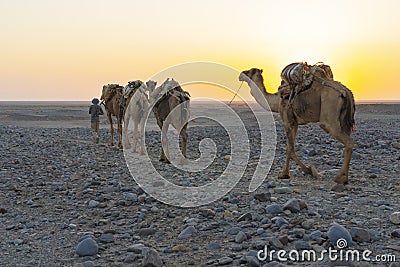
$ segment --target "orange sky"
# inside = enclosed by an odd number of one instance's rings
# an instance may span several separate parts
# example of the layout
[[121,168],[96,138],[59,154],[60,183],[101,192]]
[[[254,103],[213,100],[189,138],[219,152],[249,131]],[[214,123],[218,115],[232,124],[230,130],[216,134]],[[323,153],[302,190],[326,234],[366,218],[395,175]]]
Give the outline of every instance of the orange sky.
[[[87,100],[99,95],[103,84],[114,83],[126,84],[130,80],[145,80],[167,67],[191,61],[209,61],[227,65],[239,70],[255,67],[263,68],[267,89],[272,92],[276,91],[280,81],[279,75],[282,68],[291,62],[304,61],[311,63],[322,61],[332,66],[335,78],[353,90],[356,100],[400,100],[400,66],[400,23],[398,16],[400,1],[395,0],[309,1],[292,1],[288,0],[272,1],[160,1],[96,1],[92,0],[48,1],[41,0],[33,1],[10,1],[0,1],[1,60],[0,71],[0,82],[1,100]],[[194,86],[189,86],[192,96],[204,96],[230,99],[231,95],[211,90],[196,90]]]

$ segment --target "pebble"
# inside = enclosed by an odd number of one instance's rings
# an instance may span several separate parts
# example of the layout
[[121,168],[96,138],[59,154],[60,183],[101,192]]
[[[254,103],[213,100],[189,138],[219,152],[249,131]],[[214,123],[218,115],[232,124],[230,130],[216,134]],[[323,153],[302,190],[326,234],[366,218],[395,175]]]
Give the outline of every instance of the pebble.
[[283,211],[282,207],[278,204],[272,204],[266,207],[266,213],[271,214],[278,214],[283,212]]
[[303,228],[308,230],[312,228],[315,222],[315,220],[313,219],[306,219],[306,220],[301,223],[301,224]]
[[395,212],[391,214],[390,217],[390,222],[392,222],[392,223],[397,225],[400,224],[400,212]]
[[289,210],[294,213],[296,213],[300,211],[300,203],[298,199],[297,199],[291,198],[293,199],[289,199],[285,204],[284,203],[283,210]]
[[261,202],[265,202],[270,201],[271,197],[271,193],[269,192],[265,192],[263,193],[259,193],[254,195],[254,199],[255,199]]
[[237,220],[237,222],[246,221],[251,221],[252,219],[252,215],[249,211],[248,213],[246,213],[240,216]]
[[138,234],[141,236],[147,236],[154,235],[156,233],[156,229],[152,228],[143,228],[138,230]]
[[242,231],[240,231],[235,237],[235,242],[237,243],[241,243],[247,239],[247,235]]
[[208,244],[207,243],[206,249],[209,250],[214,250],[222,248],[220,247],[222,246],[218,243],[213,242]]
[[104,233],[100,235],[99,240],[101,242],[105,243],[109,243],[113,242],[114,238],[113,234],[109,233]]
[[282,249],[284,247],[281,241],[276,237],[271,237],[267,239],[270,245],[277,249]]
[[280,228],[284,226],[285,225],[289,225],[289,222],[285,219],[281,217],[275,217],[271,219],[274,224],[278,227]]
[[233,262],[233,259],[231,257],[225,256],[227,257],[220,258],[218,261],[219,265],[225,265],[229,264]]
[[237,235],[241,230],[242,232],[242,227],[236,227],[238,226],[230,228],[227,230],[225,231],[230,235]]
[[89,209],[90,208],[94,208],[96,207],[101,203],[95,200],[90,200],[88,204]]
[[148,248],[143,244],[137,243],[139,244],[136,244],[132,245],[127,248],[127,252],[132,252],[138,254],[142,254],[143,249],[144,249]]
[[341,184],[335,184],[331,189],[331,191],[340,193],[341,192],[345,191],[345,185]]
[[125,258],[123,262],[126,264],[134,263],[135,262],[137,258],[137,254],[133,253],[129,253],[131,254],[128,254]]
[[246,256],[247,266],[252,267],[259,267],[260,265],[260,263],[257,257],[251,256]]
[[371,239],[370,233],[366,230],[362,228],[357,227],[353,227],[351,228],[350,229],[350,233],[353,240],[357,242],[369,242]]
[[99,249],[97,244],[94,240],[90,238],[86,238],[79,243],[76,249],[76,253],[80,256],[92,256],[97,254]]
[[333,223],[333,224],[329,229],[327,233],[329,241],[335,246],[337,245],[337,241],[340,239],[345,239],[347,243],[347,246],[345,247],[348,247],[352,245],[352,238],[349,232],[346,228],[339,224],[335,223]]
[[391,234],[392,237],[400,238],[400,229],[396,229],[392,231]]
[[182,231],[181,232],[178,236],[178,239],[186,239],[190,237],[195,233],[197,232],[196,228],[193,226],[189,226],[187,227]]
[[141,267],[159,267],[163,266],[163,263],[159,254],[155,249],[151,248],[146,248],[142,250],[142,254],[143,258]]
[[278,194],[280,194],[291,193],[291,189],[287,187],[282,187],[278,188],[274,188],[274,192]]

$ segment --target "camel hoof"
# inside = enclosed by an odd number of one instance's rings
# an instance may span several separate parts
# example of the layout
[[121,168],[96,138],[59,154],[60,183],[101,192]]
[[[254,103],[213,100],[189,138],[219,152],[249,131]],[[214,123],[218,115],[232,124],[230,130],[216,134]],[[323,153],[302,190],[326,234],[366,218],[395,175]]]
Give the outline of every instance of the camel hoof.
[[278,175],[278,179],[290,179],[290,175],[286,173],[282,173]]
[[340,174],[336,176],[334,180],[335,183],[340,184],[348,184],[348,177],[344,175],[340,175]]
[[310,168],[311,173],[312,177],[317,178],[318,176],[318,171],[316,167],[315,169],[315,167],[311,165],[309,168]]
[[170,161],[169,160],[164,158],[160,158],[159,161],[165,163],[170,164]]
[[110,146],[114,146],[114,143],[109,143]]

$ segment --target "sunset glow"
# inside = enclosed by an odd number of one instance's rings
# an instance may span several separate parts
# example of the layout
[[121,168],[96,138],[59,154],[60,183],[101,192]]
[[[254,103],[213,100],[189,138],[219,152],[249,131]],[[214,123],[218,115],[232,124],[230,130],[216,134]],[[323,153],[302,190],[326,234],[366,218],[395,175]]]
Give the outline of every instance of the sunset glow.
[[[1,46],[0,87],[3,100],[87,100],[99,95],[103,84],[112,83],[126,84],[130,80],[145,80],[169,66],[194,61],[209,61],[227,65],[238,70],[254,67],[263,68],[266,87],[271,92],[275,92],[280,82],[280,70],[291,62],[305,61],[311,64],[322,61],[331,66],[336,80],[340,81],[352,90],[357,100],[400,100],[400,65],[400,25],[398,17],[400,2],[396,0],[338,1],[210,1],[75,1],[27,1],[17,0],[13,1],[0,1],[0,26],[2,38]],[[214,93],[208,87],[207,96],[226,100],[232,97],[228,94]]]

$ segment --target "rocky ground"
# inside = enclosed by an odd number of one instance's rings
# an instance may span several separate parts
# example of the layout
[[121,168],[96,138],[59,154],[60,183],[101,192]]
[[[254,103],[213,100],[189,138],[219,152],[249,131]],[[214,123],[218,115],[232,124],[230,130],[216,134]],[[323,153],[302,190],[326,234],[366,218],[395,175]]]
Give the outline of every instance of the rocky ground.
[[[266,181],[254,193],[247,193],[248,186],[257,162],[259,133],[250,122],[247,128],[251,141],[252,153],[244,177],[231,192],[221,199],[211,204],[196,208],[179,208],[160,203],[144,192],[130,175],[121,150],[104,144],[94,145],[91,141],[90,129],[82,127],[39,127],[28,127],[10,120],[3,123],[0,129],[0,258],[1,266],[162,266],[220,266],[279,266],[283,265],[302,266],[367,266],[374,265],[389,266],[390,262],[384,263],[331,262],[327,257],[320,262],[300,261],[279,261],[276,254],[271,260],[259,261],[256,253],[267,245],[269,250],[312,250],[318,253],[335,245],[339,237],[345,238],[349,249],[372,251],[371,258],[377,255],[394,256],[400,261],[400,138],[399,123],[400,105],[362,105],[357,107],[355,140],[356,144],[350,170],[350,185],[332,190],[332,181],[342,161],[342,146],[315,125],[300,126],[297,142],[298,156],[307,163],[313,164],[320,172],[318,178],[306,177],[294,163],[291,168],[292,180],[277,180],[277,175],[283,166],[285,155],[285,138],[281,124],[277,118],[277,148],[274,162]],[[218,177],[227,164],[230,152],[229,141],[222,127],[197,125],[189,128],[188,157],[195,158],[199,156],[198,143],[206,136],[215,140],[218,150],[215,162],[205,171],[193,174],[185,174],[157,161],[160,143],[160,133],[152,130],[146,133],[147,146],[154,166],[170,180],[182,185],[195,186]],[[101,140],[109,140],[108,129],[101,128]]]

